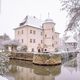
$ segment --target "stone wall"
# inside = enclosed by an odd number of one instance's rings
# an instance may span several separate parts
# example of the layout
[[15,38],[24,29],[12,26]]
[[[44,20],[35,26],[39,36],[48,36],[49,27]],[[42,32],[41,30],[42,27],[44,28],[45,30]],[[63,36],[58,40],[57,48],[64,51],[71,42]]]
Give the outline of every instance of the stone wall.
[[18,53],[14,53],[12,52],[10,56],[10,58],[16,59],[25,60],[31,61],[35,64],[42,65],[54,65],[61,64],[61,54],[55,54],[51,55],[47,54],[43,53],[45,54],[39,54],[27,53],[28,52],[24,53],[20,52]]
[[23,60],[27,60],[32,61],[33,59],[33,53],[29,53],[25,52],[27,53],[20,52],[18,53],[11,53],[10,58],[18,59]]
[[34,54],[33,58],[33,62],[34,64],[45,65],[54,65],[61,64],[61,55],[59,54],[54,54],[51,56],[50,56],[47,54]]

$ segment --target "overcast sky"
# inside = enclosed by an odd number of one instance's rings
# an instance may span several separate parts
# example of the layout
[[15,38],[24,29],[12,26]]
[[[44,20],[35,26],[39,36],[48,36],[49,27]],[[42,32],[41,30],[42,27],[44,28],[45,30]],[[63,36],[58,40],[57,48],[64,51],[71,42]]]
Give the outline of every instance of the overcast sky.
[[4,34],[5,33],[9,35],[13,40],[14,36],[14,31],[13,29],[17,27],[18,27],[19,23],[24,19],[26,15],[35,16],[38,18],[43,19],[41,20],[46,20],[44,19],[48,18],[48,11],[50,14],[49,16],[52,20],[53,18],[53,20],[56,24],[55,28],[57,32],[61,33],[62,34],[66,26],[66,12],[60,10],[61,6],[60,2],[58,1],[60,0],[1,0],[0,7],[1,8],[0,15],[0,34]]

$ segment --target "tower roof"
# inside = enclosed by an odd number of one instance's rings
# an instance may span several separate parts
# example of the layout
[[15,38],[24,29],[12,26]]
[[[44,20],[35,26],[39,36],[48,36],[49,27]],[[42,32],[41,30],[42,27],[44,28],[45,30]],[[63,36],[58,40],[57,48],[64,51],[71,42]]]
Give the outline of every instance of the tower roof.
[[46,22],[53,22],[53,20],[49,18],[44,21]]
[[56,24],[52,21],[54,20],[50,18],[48,18],[43,22],[46,23],[53,23]]

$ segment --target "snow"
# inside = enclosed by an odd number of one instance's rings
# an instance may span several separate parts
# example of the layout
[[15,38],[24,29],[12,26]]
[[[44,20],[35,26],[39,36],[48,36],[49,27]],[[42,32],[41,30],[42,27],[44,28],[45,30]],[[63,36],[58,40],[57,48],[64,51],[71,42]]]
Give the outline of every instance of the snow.
[[4,77],[0,76],[0,80],[9,80],[5,77]]
[[31,16],[26,16],[23,22],[21,23],[25,23],[22,25],[27,25],[39,28],[41,28],[42,24],[42,21],[34,16],[33,17]]
[[15,46],[19,45],[18,41],[14,40],[5,40],[7,41],[3,41],[3,45],[5,46],[6,45],[15,45]]
[[70,36],[65,42],[66,43],[77,43],[77,41],[72,37],[74,36]]
[[73,36],[74,35],[73,32],[69,31],[67,31],[66,36]]

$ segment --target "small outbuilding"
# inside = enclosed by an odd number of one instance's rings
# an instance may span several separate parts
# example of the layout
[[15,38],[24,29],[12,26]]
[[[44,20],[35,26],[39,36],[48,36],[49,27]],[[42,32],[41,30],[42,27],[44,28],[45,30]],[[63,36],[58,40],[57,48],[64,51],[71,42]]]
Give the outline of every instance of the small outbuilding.
[[77,41],[72,37],[74,36],[71,36],[65,41],[66,51],[75,51],[77,47]]
[[15,40],[7,40],[6,42],[5,40],[3,44],[5,48],[5,51],[10,51],[10,52],[18,50],[17,49],[18,44],[19,46],[19,42]]

